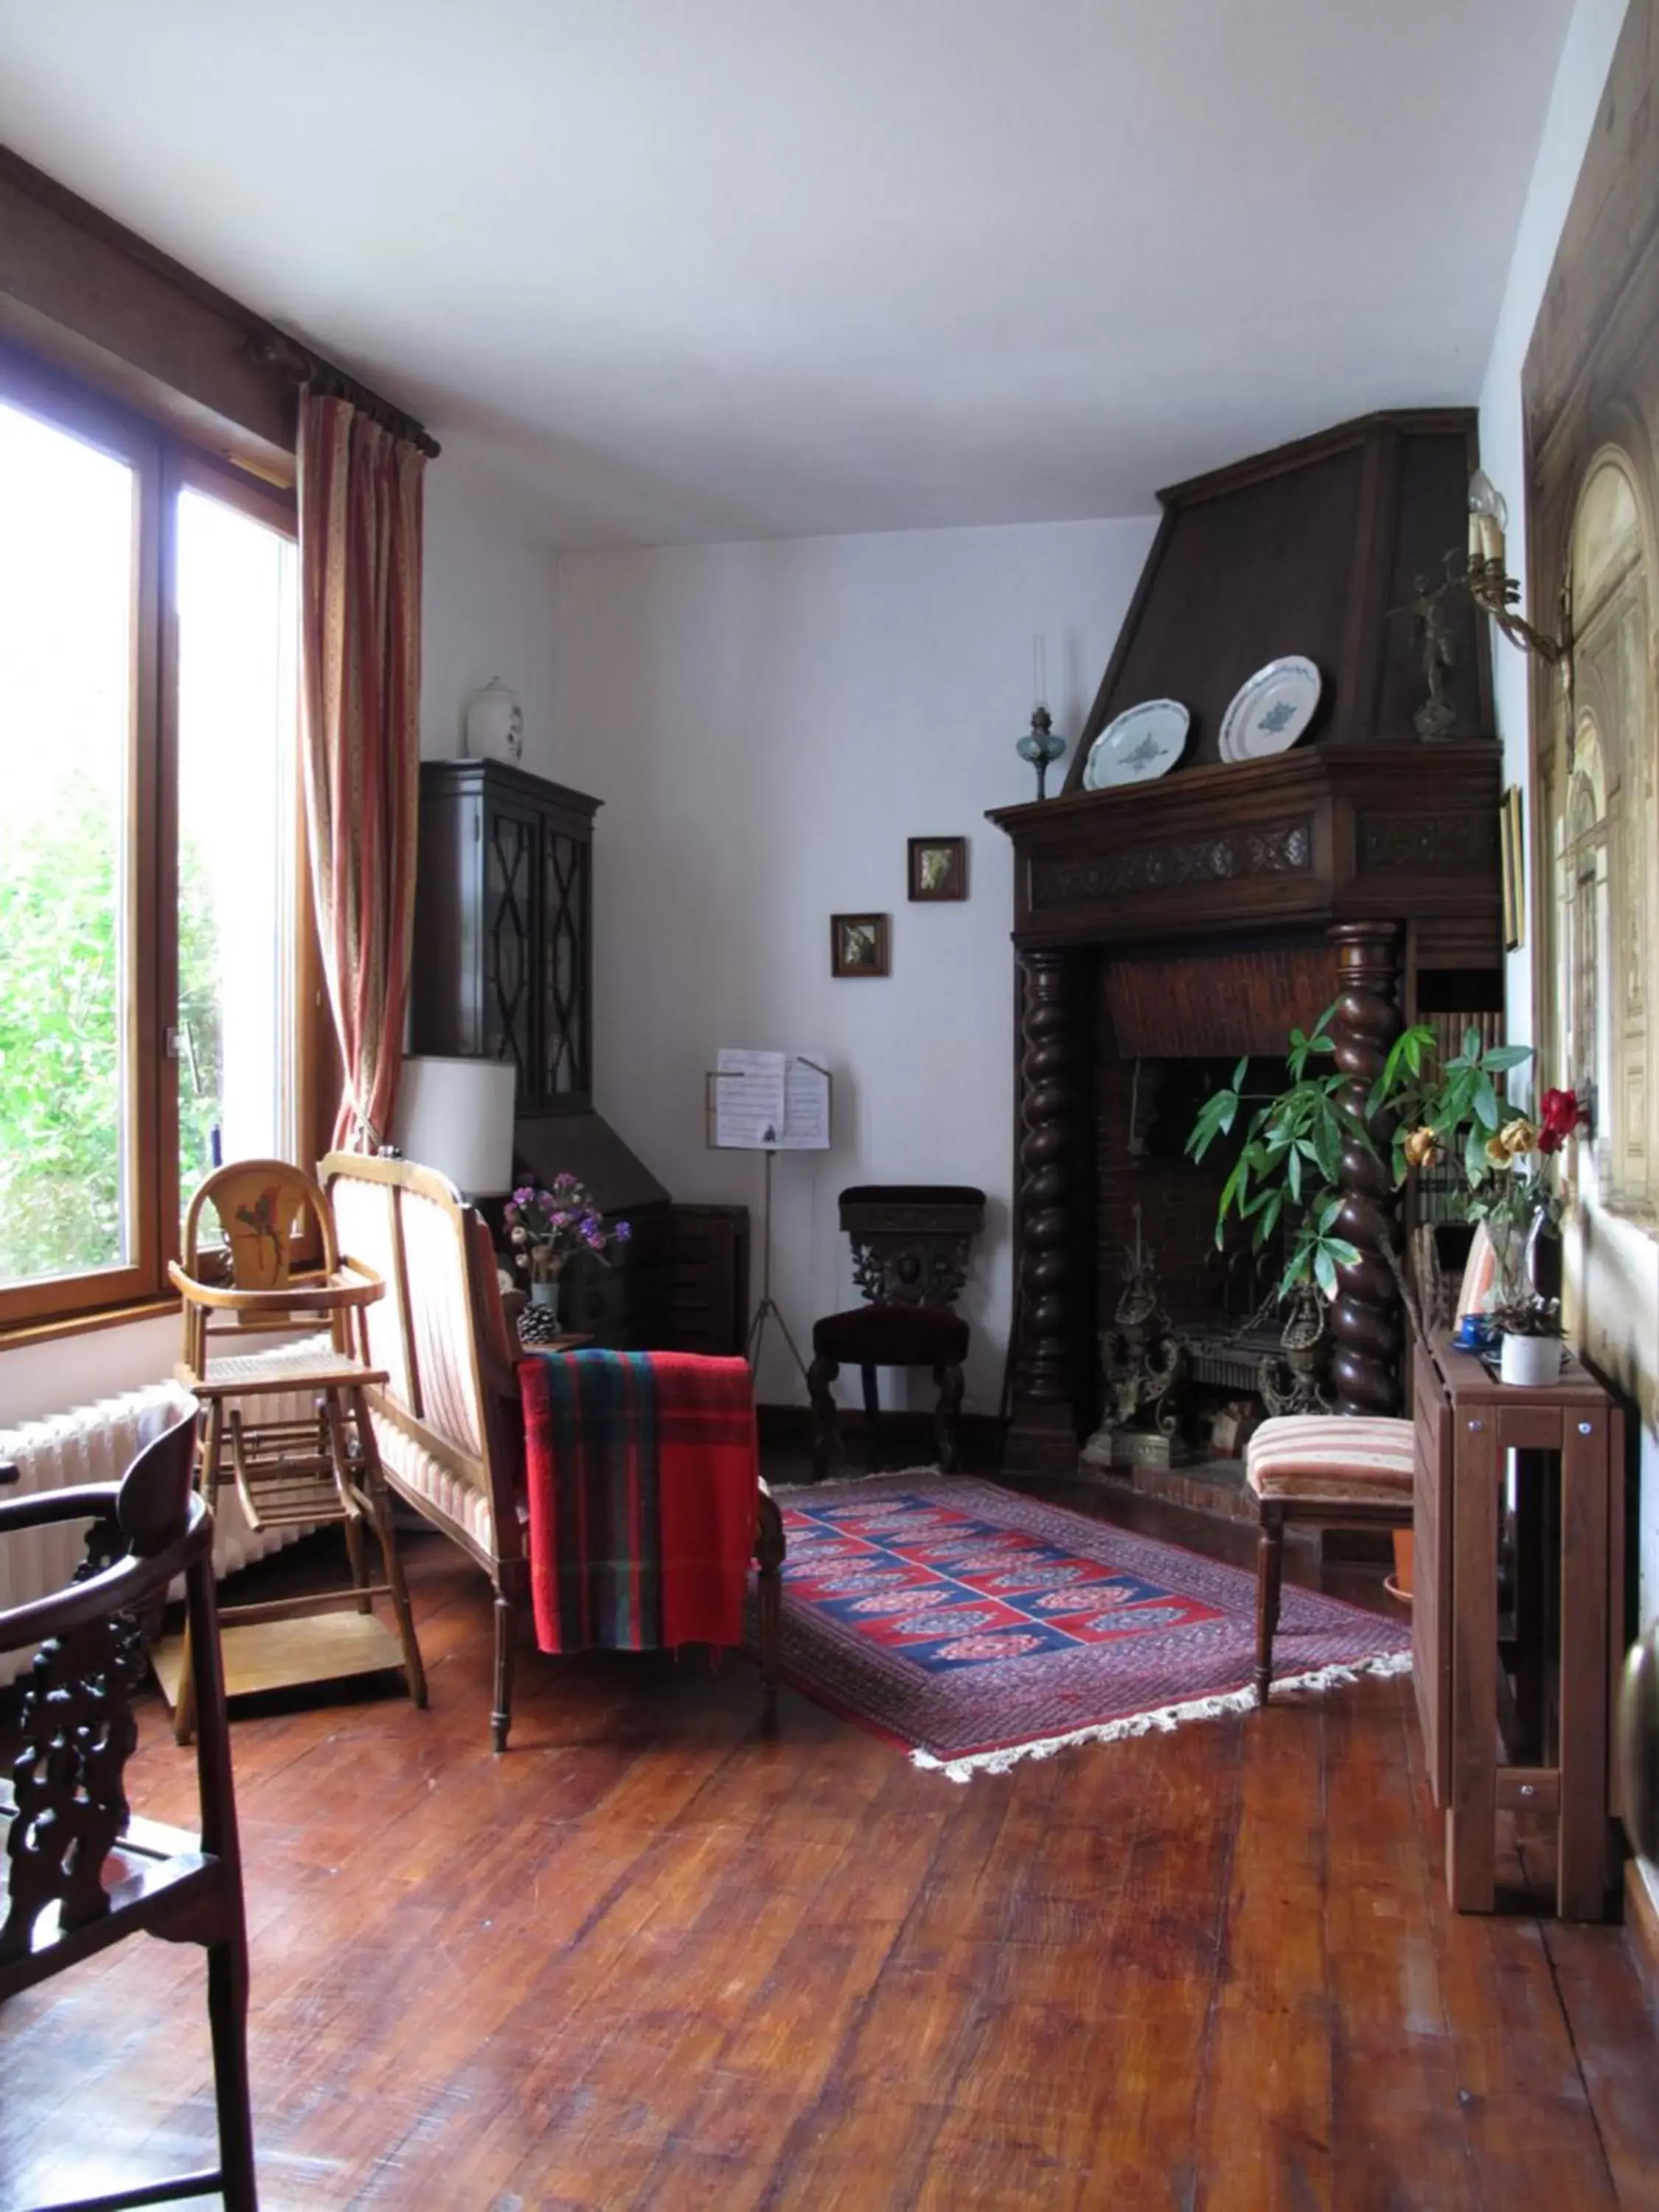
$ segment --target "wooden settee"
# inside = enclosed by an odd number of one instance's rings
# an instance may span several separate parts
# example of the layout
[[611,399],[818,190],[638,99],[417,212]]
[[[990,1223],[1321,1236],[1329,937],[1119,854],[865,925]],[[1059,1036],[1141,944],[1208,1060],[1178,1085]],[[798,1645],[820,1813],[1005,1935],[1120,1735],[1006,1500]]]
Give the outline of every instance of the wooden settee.
[[[517,1614],[529,1612],[530,1576],[523,1474],[523,1428],[514,1362],[519,1354],[503,1311],[495,1259],[486,1225],[441,1174],[412,1163],[337,1152],[322,1161],[318,1176],[331,1201],[341,1251],[374,1269],[387,1283],[387,1296],[356,1316],[365,1360],[388,1375],[386,1385],[369,1393],[370,1412],[386,1480],[400,1498],[467,1553],[489,1577],[495,1590],[495,1697],[490,1727],[495,1751],[505,1750],[511,1721]],[[754,1553],[760,1567],[760,1634],[765,1709],[769,1722],[775,1714],[782,1527],[778,1508],[763,1483],[759,1490]]]

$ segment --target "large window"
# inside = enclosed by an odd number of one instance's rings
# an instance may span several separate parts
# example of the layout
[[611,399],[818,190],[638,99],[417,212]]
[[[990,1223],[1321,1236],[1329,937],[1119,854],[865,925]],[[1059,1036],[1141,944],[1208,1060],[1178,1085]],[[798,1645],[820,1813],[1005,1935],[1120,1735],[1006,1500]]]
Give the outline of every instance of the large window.
[[129,422],[9,373],[0,384],[0,1327],[122,1304],[162,1291],[183,1202],[217,1159],[295,1152],[295,551],[285,501]]

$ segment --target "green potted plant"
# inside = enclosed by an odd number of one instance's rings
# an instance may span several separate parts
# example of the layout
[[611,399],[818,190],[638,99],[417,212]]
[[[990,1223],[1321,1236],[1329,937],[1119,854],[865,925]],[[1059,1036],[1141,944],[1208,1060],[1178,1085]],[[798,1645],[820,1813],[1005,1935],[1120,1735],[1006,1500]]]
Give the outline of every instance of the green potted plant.
[[[1343,1203],[1340,1167],[1344,1147],[1357,1146],[1389,1165],[1397,1186],[1445,1158],[1461,1166],[1460,1211],[1464,1219],[1495,1221],[1494,1244],[1522,1255],[1537,1179],[1523,1185],[1515,1164],[1537,1152],[1539,1133],[1509,1113],[1499,1089],[1504,1078],[1532,1057],[1528,1047],[1484,1047],[1478,1030],[1467,1030],[1462,1052],[1441,1061],[1436,1033],[1428,1024],[1413,1025],[1396,1039],[1360,1110],[1351,1103],[1352,1078],[1334,1066],[1334,1006],[1306,1032],[1294,1028],[1285,1058],[1291,1083],[1254,1110],[1218,1200],[1215,1241],[1223,1245],[1230,1218],[1249,1224],[1253,1249],[1259,1255],[1280,1234],[1285,1257],[1279,1290],[1286,1297],[1304,1283],[1329,1302],[1337,1296],[1340,1268],[1359,1261],[1359,1251],[1338,1227]],[[1188,1140],[1188,1152],[1197,1161],[1239,1126],[1246,1108],[1247,1059],[1238,1061],[1231,1079],[1202,1104]],[[1422,1332],[1421,1310],[1400,1252],[1390,1245],[1385,1252],[1415,1328]],[[1396,1544],[1396,1585],[1406,1596],[1411,1589],[1409,1535]]]

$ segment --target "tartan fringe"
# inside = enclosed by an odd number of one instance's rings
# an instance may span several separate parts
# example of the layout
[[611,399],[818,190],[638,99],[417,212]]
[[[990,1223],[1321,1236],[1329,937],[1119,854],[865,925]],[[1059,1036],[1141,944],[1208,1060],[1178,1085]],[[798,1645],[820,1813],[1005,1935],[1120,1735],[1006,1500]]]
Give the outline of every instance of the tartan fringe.
[[[1155,1732],[1169,1733],[1187,1721],[1213,1718],[1256,1709],[1254,1686],[1227,1693],[1206,1696],[1048,1738],[945,1760],[919,1747],[910,1753],[912,1765],[964,1785],[978,1772],[1004,1773],[1027,1759],[1043,1759],[1073,1746],[1121,1741]],[[1411,1671],[1411,1653],[1402,1650],[1349,1663],[1332,1664],[1309,1673],[1273,1681],[1273,1693],[1293,1692],[1316,1693],[1358,1680],[1361,1675],[1399,1675]]]

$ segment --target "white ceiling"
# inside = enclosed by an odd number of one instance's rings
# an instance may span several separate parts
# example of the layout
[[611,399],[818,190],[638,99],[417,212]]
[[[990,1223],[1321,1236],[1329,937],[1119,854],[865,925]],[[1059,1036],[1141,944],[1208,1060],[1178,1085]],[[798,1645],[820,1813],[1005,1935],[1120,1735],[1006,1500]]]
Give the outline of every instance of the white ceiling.
[[531,500],[556,543],[676,542],[1144,514],[1156,486],[1374,406],[1476,399],[1571,0],[0,0],[0,139],[205,275],[355,368]]

